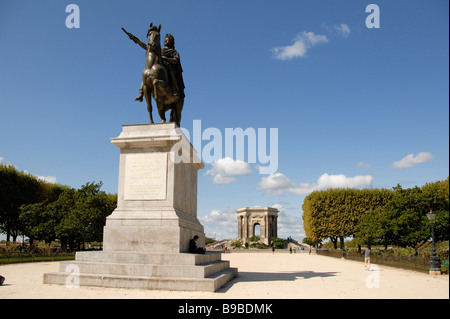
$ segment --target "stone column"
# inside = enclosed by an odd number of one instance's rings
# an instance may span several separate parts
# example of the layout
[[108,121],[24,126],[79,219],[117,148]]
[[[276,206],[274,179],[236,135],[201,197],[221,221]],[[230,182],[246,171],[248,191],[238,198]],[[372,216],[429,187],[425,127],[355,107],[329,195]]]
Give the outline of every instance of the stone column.
[[242,237],[242,220],[241,216],[238,215],[237,217],[238,223],[238,235],[237,239],[241,239]]
[[243,224],[244,230],[243,236],[244,242],[245,243],[247,242],[248,234],[248,216],[246,215],[245,214],[243,218],[244,222],[244,226]]
[[277,220],[278,216],[275,216],[274,221],[274,237],[278,238],[276,237],[278,237],[277,232]]

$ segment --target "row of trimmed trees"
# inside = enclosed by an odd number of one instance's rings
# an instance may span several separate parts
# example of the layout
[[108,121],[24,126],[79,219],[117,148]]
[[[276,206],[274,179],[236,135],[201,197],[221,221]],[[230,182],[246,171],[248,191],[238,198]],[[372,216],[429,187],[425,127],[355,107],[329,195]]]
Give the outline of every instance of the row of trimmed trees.
[[28,173],[18,171],[11,165],[0,164],[0,232],[6,234],[6,240],[15,242],[18,236],[27,236],[32,244],[35,239],[49,243],[59,239],[63,248],[78,249],[84,246],[85,242],[102,241],[103,228],[106,218],[115,209],[117,201],[117,195],[107,194],[101,190],[102,183],[91,182],[84,185],[78,190],[67,186],[45,182]]
[[430,225],[426,215],[432,209],[437,214],[436,225],[436,240],[449,240],[449,177],[446,180],[428,183],[421,187],[403,189],[399,184],[391,190],[387,189],[333,189],[313,192],[306,197],[303,204],[303,216],[304,228],[308,242],[316,244],[326,239],[330,239],[336,248],[339,239],[342,247],[344,238],[353,237],[355,242],[359,245],[393,245],[403,247],[416,247],[418,243],[426,242],[430,237]]

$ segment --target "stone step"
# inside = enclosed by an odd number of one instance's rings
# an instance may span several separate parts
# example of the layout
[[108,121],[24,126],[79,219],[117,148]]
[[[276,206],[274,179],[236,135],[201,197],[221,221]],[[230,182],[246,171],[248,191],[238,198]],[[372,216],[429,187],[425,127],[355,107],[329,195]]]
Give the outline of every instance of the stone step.
[[204,255],[200,254],[176,253],[162,253],[132,252],[110,251],[85,251],[85,252],[76,252],[76,262],[97,262],[106,263],[129,264],[142,264],[165,265],[199,265],[219,261],[221,260],[221,253],[208,252]]
[[49,284],[55,284],[73,286],[91,286],[117,288],[127,288],[140,289],[163,290],[192,291],[216,291],[226,283],[237,275],[237,268],[229,268],[211,276],[204,278],[167,277],[132,276],[104,274],[77,274],[64,272],[48,273],[44,273],[44,283]]
[[94,274],[109,274],[114,275],[137,276],[168,277],[204,278],[225,270],[230,266],[229,261],[216,261],[199,265],[171,265],[149,264],[135,264],[125,263],[96,262],[66,261],[60,263],[60,272],[72,272],[75,268],[79,273]]

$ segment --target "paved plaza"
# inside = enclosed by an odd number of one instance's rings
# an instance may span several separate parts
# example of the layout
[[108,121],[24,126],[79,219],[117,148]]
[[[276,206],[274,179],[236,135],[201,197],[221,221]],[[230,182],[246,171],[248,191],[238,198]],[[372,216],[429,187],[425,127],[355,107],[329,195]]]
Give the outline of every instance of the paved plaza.
[[232,252],[223,255],[223,260],[230,260],[231,266],[239,268],[239,275],[216,292],[158,291],[89,287],[69,288],[65,286],[43,284],[43,273],[58,271],[59,262],[45,262],[4,265],[0,266],[0,274],[7,278],[4,285],[0,287],[0,299],[17,298],[49,298],[56,299],[101,298],[192,299],[254,299],[385,299],[449,299],[449,276],[445,275],[434,277],[427,274],[384,266],[373,266],[371,271],[365,271],[363,262],[345,260],[305,253],[288,254],[277,250],[274,255],[270,252]]

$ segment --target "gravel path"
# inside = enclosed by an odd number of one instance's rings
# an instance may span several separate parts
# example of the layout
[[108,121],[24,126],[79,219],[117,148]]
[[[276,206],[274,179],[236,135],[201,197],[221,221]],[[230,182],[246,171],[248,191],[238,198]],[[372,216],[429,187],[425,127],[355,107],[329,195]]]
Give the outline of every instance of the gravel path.
[[89,287],[69,288],[65,286],[43,284],[43,273],[58,271],[59,262],[45,262],[4,265],[0,266],[0,274],[7,279],[0,288],[0,299],[32,298],[69,299],[119,298],[150,299],[252,299],[341,299],[449,299],[449,277],[445,275],[437,276],[429,276],[428,274],[382,266],[372,265],[372,271],[364,271],[364,263],[304,253],[266,253],[228,253],[223,255],[223,259],[230,261],[232,267],[239,268],[239,275],[215,293],[205,292],[156,291]]

